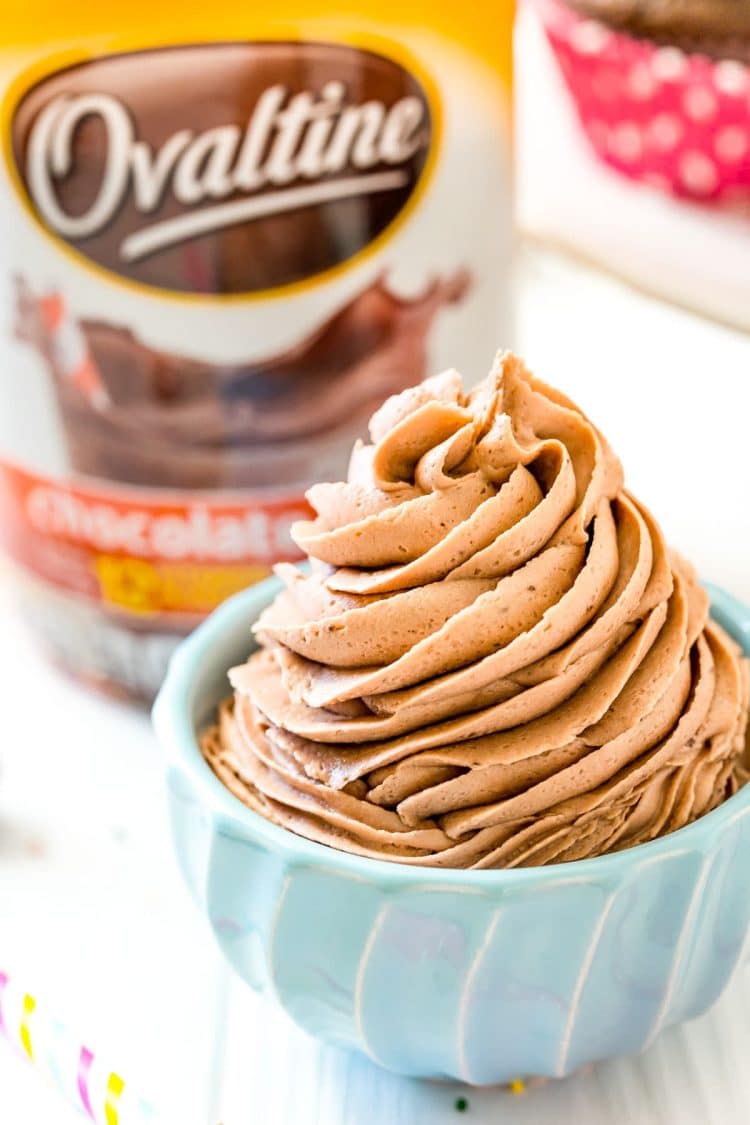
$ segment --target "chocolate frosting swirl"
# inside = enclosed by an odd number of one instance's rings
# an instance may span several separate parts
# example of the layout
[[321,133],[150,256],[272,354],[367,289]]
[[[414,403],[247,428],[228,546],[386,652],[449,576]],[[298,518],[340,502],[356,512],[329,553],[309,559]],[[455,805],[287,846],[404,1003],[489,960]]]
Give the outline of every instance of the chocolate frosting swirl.
[[477,868],[551,863],[609,852],[673,831],[718,805],[746,780],[744,761],[749,675],[735,643],[708,617],[708,599],[688,565],[669,553],[654,518],[624,489],[621,465],[601,434],[571,401],[531,376],[515,356],[503,353],[486,381],[467,394],[456,371],[445,372],[388,400],[370,421],[371,443],[354,447],[348,482],[319,484],[307,493],[317,517],[294,528],[295,539],[313,560],[309,573],[280,565],[284,589],[254,625],[261,648],[229,675],[235,692],[203,739],[204,755],[220,778],[249,807],[304,837],[362,855],[421,865]]

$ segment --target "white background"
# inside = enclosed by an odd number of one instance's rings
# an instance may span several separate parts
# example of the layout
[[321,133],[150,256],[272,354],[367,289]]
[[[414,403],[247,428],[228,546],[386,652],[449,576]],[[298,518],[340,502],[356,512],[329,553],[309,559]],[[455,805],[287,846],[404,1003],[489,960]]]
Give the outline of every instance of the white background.
[[[178,880],[166,834],[159,752],[144,716],[91,696],[42,664],[11,614],[12,595],[0,580],[0,682],[5,703],[0,751],[0,969],[12,972],[45,1006],[73,1027],[124,1076],[163,1108],[164,1125],[444,1125],[460,1122],[520,1125],[739,1125],[750,1120],[750,974],[742,973],[715,1010],[690,1026],[669,1032],[641,1058],[610,1063],[566,1081],[529,1090],[520,1098],[502,1090],[476,1091],[393,1078],[364,1061],[313,1042],[243,986],[230,985],[205,926]],[[522,271],[520,346],[538,375],[560,386],[593,415],[623,458],[630,488],[656,510],[672,543],[695,561],[702,573],[750,602],[750,338],[656,303],[599,276],[548,257],[526,254]],[[66,1125],[81,1120],[0,1040],[0,1120],[11,1125]],[[455,1111],[455,1098],[464,1095],[470,1103],[465,1116]]]

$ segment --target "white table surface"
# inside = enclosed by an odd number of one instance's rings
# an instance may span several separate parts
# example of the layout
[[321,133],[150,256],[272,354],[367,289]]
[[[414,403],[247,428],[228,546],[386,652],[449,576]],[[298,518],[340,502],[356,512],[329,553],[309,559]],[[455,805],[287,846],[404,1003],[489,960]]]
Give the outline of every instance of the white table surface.
[[[177,878],[167,838],[159,754],[145,716],[89,695],[44,665],[13,617],[10,593],[0,584],[0,681],[6,701],[0,750],[0,968],[9,970],[161,1107],[168,1125],[443,1125],[460,1121],[517,1125],[743,1125],[750,1120],[750,974],[743,971],[715,1010],[688,1026],[668,1032],[642,1057],[612,1062],[567,1080],[515,1095],[503,1090],[470,1090],[391,1077],[363,1060],[311,1041],[281,1014],[227,976],[205,927]],[[582,268],[533,253],[524,259],[519,346],[539,375],[559,384],[594,416],[624,459],[630,487],[656,511],[672,543],[695,561],[702,573],[750,602],[750,339],[652,301]],[[68,1125],[82,1120],[0,1041],[0,1121],[15,1125]],[[470,1103],[462,1116],[454,1105],[461,1095]]]

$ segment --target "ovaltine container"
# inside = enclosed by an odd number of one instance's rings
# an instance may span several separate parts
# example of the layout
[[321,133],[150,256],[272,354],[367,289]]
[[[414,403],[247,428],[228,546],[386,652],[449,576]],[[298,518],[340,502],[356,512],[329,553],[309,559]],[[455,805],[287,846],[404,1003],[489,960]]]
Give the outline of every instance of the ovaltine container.
[[175,643],[224,597],[266,575],[273,560],[295,557],[289,526],[304,510],[304,487],[343,471],[349,447],[379,400],[428,373],[453,365],[479,377],[508,335],[510,264],[510,176],[508,148],[512,3],[470,6],[402,0],[191,5],[117,0],[107,5],[41,3],[4,13],[0,68],[3,150],[0,177],[0,304],[5,335],[0,373],[0,535],[18,581],[19,603],[53,656],[76,674],[139,698],[153,695]]

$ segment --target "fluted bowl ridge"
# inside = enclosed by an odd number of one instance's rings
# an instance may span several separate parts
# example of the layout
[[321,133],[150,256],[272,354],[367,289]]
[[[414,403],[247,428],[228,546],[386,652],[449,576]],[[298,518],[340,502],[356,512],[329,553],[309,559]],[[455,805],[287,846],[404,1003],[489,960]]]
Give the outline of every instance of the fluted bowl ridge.
[[[714,811],[671,835],[610,855],[549,866],[482,871],[411,867],[338,851],[297,836],[250,811],[223,786],[202,758],[197,737],[228,690],[226,672],[253,648],[250,626],[279,590],[273,579],[225,602],[177,651],[154,709],[154,722],[166,755],[171,826],[180,869],[227,958],[245,982],[272,994],[298,1024],[317,1037],[360,1051],[387,1068],[403,1074],[489,1084],[529,1075],[562,1076],[591,1061],[643,1050],[664,1027],[700,1014],[719,997],[745,956],[750,928],[750,786]],[[750,653],[750,611],[726,592],[709,586],[715,619]]]

